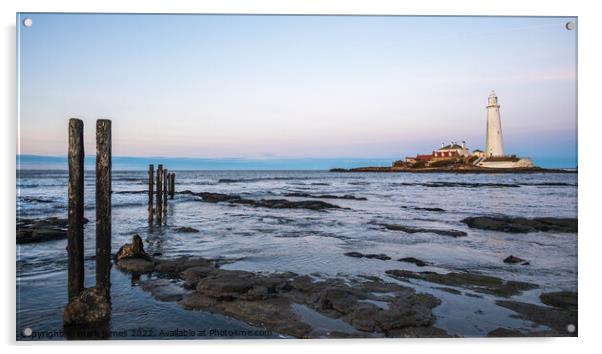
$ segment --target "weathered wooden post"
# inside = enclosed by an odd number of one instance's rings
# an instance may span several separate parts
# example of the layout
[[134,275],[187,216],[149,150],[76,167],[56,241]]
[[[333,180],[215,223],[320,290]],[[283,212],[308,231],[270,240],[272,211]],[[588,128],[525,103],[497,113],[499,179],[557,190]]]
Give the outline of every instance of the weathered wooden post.
[[96,122],[96,287],[99,292],[104,295],[106,299],[110,299],[111,243],[111,184],[112,180],[111,171],[112,166],[111,145],[111,120],[101,119]]
[[170,199],[172,199],[174,198],[175,190],[175,178],[176,174],[175,173],[171,173],[170,184]]
[[168,199],[168,187],[169,183],[168,182],[169,176],[168,169],[165,169],[164,172],[163,189],[164,187],[163,194],[163,203],[164,213],[167,213],[168,205],[167,201]]
[[162,199],[162,185],[163,165],[159,163],[158,167],[156,180],[157,180],[156,184],[157,188],[156,197],[156,216],[157,222],[160,226],[162,223],[163,206]]
[[154,193],[153,189],[154,183],[154,166],[153,164],[149,164],[149,168],[148,193],[148,223],[152,225],[153,219],[153,197]]
[[84,232],[83,228],[84,224],[84,151],[83,128],[83,120],[72,118],[69,122],[68,168],[69,172],[68,183],[68,243],[67,247],[68,257],[68,297],[69,301],[79,296],[84,287]]
[[167,176],[167,193],[169,197],[171,194],[171,177],[172,173],[170,172]]

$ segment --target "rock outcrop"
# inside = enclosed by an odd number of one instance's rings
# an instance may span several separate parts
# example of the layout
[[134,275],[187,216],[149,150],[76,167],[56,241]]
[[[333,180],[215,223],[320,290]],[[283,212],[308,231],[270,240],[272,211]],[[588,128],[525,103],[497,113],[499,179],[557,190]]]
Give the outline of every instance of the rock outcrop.
[[258,200],[242,198],[241,196],[218,193],[201,192],[197,193],[190,191],[184,191],[180,194],[185,194],[194,195],[200,197],[202,201],[212,203],[225,202],[233,204],[244,205],[252,207],[257,207],[277,209],[306,209],[320,211],[330,209],[341,209],[341,207],[336,205],[316,200],[291,201],[284,199],[260,199]]
[[547,232],[576,233],[578,228],[578,222],[576,218],[556,218],[552,217],[528,218],[504,216],[480,216],[476,217],[467,217],[461,221],[472,228],[512,233],[526,233],[542,231]]
[[383,224],[382,226],[388,230],[395,231],[401,231],[405,233],[411,233],[409,234],[420,233],[431,233],[439,235],[454,237],[460,237],[467,236],[467,233],[463,231],[451,229],[448,230],[440,229],[420,228],[395,224]]
[[412,257],[404,257],[397,260],[401,262],[412,263],[419,267],[423,267],[428,265],[428,263],[419,259]]
[[578,306],[578,298],[577,293],[568,291],[560,291],[558,292],[542,293],[540,296],[540,300],[545,304],[551,306],[561,309],[568,310],[577,310]]
[[[164,260],[142,257],[125,257],[116,262],[121,269],[127,271],[129,267],[121,267],[120,263],[136,260],[144,263],[146,273],[160,273],[160,278],[151,277],[140,286],[161,301],[178,301],[183,308],[208,311],[225,315],[244,321],[252,325],[268,328],[276,332],[300,338],[337,337],[380,337],[384,336],[401,337],[409,336],[442,337],[447,336],[447,332],[432,326],[435,319],[431,309],[439,305],[439,300],[431,295],[417,293],[414,289],[391,283],[386,283],[377,278],[344,280],[336,278],[318,279],[290,272],[280,273],[257,273],[239,270],[227,270],[219,268],[220,262],[199,258],[183,258]],[[336,325],[331,329],[325,330],[310,320],[320,316]],[[140,240],[132,241],[129,254],[139,254],[143,247],[137,247]],[[168,279],[178,280],[188,292],[184,293],[174,288],[176,283]]]
[[[33,243],[64,239],[68,237],[67,231],[68,225],[68,221],[66,218],[51,217],[44,219],[17,219],[16,226],[16,243],[19,244]],[[84,218],[84,223],[89,223],[88,219]]]
[[515,295],[527,290],[536,289],[537,285],[530,283],[515,281],[506,281],[500,278],[480,274],[470,273],[451,272],[446,274],[431,272],[415,272],[404,270],[387,270],[385,273],[394,278],[402,280],[416,279],[438,284],[466,288],[482,293],[490,294],[503,297],[507,297]]
[[111,314],[111,306],[109,300],[102,295],[102,293],[95,288],[87,288],[89,289],[84,289],[80,295],[74,299],[72,299],[64,309],[63,318],[65,325],[83,325],[96,323],[108,320]]
[[354,252],[348,252],[343,255],[345,255],[349,257],[360,258],[376,259],[383,260],[389,260],[392,258],[385,254],[361,254],[363,253],[352,251]]
[[510,255],[503,260],[504,263],[510,264],[514,264],[529,265],[530,263],[530,262],[518,257],[516,257],[512,255]]
[[566,309],[554,308],[516,301],[503,300],[496,301],[497,305],[511,310],[517,313],[520,318],[550,327],[556,332],[548,336],[577,336],[577,331],[578,315],[576,309]]
[[115,257],[117,261],[130,258],[140,258],[150,260],[151,258],[145,251],[141,237],[136,233],[132,238],[132,243],[126,244],[119,249]]

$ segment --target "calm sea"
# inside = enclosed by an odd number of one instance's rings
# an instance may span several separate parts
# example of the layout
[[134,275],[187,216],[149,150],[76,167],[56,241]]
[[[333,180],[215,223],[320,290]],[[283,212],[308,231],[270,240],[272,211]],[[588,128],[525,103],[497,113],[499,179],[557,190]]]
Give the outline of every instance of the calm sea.
[[[293,210],[254,208],[238,205],[204,203],[190,195],[177,195],[168,208],[167,225],[160,227],[147,225],[147,196],[142,194],[118,192],[146,190],[147,175],[145,171],[113,171],[113,248],[114,252],[136,233],[141,236],[148,251],[169,258],[185,255],[239,259],[225,268],[257,271],[286,271],[323,276],[353,277],[359,275],[374,275],[393,281],[383,273],[389,269],[480,272],[510,280],[529,281],[542,287],[515,298],[537,304],[540,291],[577,290],[577,235],[550,233],[513,234],[469,229],[460,221],[467,216],[496,214],[531,217],[577,217],[577,174],[454,174],[334,173],[323,171],[176,171],[176,189],[237,194],[250,199],[271,198],[303,199],[282,196],[292,192],[341,195],[350,194],[367,200],[323,200],[345,208],[321,212],[298,209]],[[62,311],[66,301],[66,240],[17,246],[17,336],[22,338],[21,329],[29,327],[36,331],[62,330]],[[182,328],[252,329],[247,324],[225,317],[204,312],[183,310],[175,303],[157,301],[138,287],[136,279],[113,268],[112,283],[113,313],[110,328],[115,331],[144,327],[156,330]],[[442,304],[434,310],[439,328],[465,336],[481,336],[498,327],[528,328],[533,324],[512,317],[512,312],[494,305],[495,297],[474,298],[442,292],[432,284],[415,282],[411,285],[419,291],[431,293],[442,299]],[[67,171],[22,170],[17,173],[17,217],[66,217]],[[86,174],[85,214],[91,221],[85,228],[87,283],[94,283],[94,174]],[[425,233],[408,234],[384,230],[381,223],[467,231],[468,237],[455,238]],[[343,256],[350,251],[388,254],[393,260],[360,259]],[[402,257],[414,257],[433,263],[432,267],[419,268],[395,260]],[[501,261],[510,254],[529,260],[530,266],[507,265]],[[428,187],[430,182],[462,182],[464,186]],[[180,234],[174,230],[183,226],[197,228],[199,233]],[[418,208],[439,208],[444,211],[425,211]],[[485,183],[501,186],[478,186]],[[59,334],[52,339],[63,339]]]

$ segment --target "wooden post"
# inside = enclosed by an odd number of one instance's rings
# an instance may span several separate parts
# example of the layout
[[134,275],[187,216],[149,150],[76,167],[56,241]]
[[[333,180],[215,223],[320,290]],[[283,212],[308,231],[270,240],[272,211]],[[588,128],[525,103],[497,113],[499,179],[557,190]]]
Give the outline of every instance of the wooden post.
[[153,198],[154,190],[153,192],[154,180],[154,166],[153,164],[149,164],[149,168],[148,193],[148,223],[152,225],[153,219]]
[[110,298],[111,244],[111,184],[112,180],[111,171],[112,166],[111,159],[111,121],[105,119],[97,120],[96,129],[96,289],[108,299]]
[[84,224],[84,151],[83,128],[83,121],[78,119],[73,118],[69,120],[68,130],[68,169],[69,173],[68,182],[68,242],[67,246],[68,260],[68,299],[71,300],[77,297],[84,288],[84,232],[83,228]]
[[170,172],[167,176],[167,193],[169,197],[171,194],[171,177],[172,173]]
[[163,206],[162,199],[162,184],[163,166],[164,165],[160,164],[158,166],[156,180],[157,180],[156,187],[157,185],[156,204],[156,214],[157,224],[161,225],[162,223]]
[[168,205],[167,201],[168,199],[168,187],[169,183],[168,182],[169,178],[169,174],[167,169],[165,169],[164,172],[163,189],[164,187],[163,194],[163,199],[164,209],[164,213],[167,213]]
[[170,184],[170,199],[172,199],[174,198],[175,190],[175,178],[176,174],[175,173],[171,173]]

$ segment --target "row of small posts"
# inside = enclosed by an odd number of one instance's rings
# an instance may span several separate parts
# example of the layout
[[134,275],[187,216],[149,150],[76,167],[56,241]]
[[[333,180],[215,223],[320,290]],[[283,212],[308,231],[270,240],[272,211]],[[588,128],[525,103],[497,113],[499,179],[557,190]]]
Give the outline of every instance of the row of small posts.
[[[168,169],[164,169],[162,164],[158,164],[155,178],[154,164],[150,164],[148,173],[149,177],[148,182],[148,223],[152,225],[154,216],[158,225],[163,224],[163,217],[167,212],[168,203],[167,202],[168,198],[173,200],[175,192],[175,181],[176,173],[168,173]],[[156,183],[156,194],[154,189]],[[155,203],[157,207],[153,207]],[[156,204],[154,201],[155,198]]]
[[[69,122],[68,163],[69,176],[68,182],[68,298],[70,302],[78,297],[84,290],[84,135],[84,125],[82,120],[73,118]],[[101,119],[96,122],[96,245],[96,291],[108,301],[110,297],[111,235],[111,120]]]

